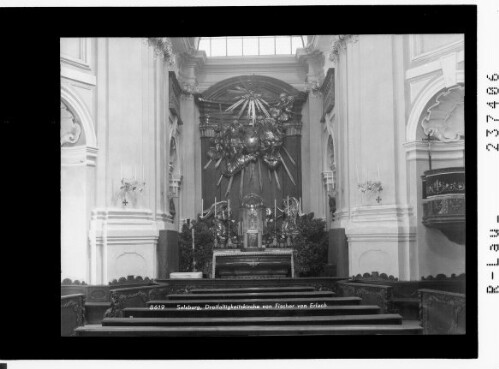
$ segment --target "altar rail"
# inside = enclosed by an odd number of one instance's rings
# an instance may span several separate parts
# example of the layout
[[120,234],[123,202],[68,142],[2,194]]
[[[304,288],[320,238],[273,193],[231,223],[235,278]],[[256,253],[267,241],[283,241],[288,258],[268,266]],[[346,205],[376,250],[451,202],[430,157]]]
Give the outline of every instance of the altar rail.
[[339,296],[346,297],[358,297],[362,298],[362,304],[367,305],[378,305],[380,308],[380,314],[391,313],[394,309],[392,303],[392,287],[386,285],[366,283],[350,282],[337,282],[338,289],[337,292]]
[[277,279],[273,278],[251,279],[233,279],[229,278],[225,279],[160,279],[155,281],[168,289],[168,294],[173,293],[183,293],[188,292],[192,289],[229,288],[264,287],[273,287],[277,285],[281,287],[306,286],[314,287],[318,291],[330,291],[337,292],[337,283],[348,278],[334,277],[306,277],[304,278],[281,278]]
[[114,289],[110,291],[111,295],[111,306],[105,314],[105,317],[122,317],[122,309],[129,307],[146,307],[148,301],[153,300],[166,299],[167,294],[171,293],[165,285],[152,285],[150,286],[146,286]]
[[[400,313],[405,319],[416,320],[421,320],[421,315],[419,290],[431,290],[461,294],[465,294],[466,290],[466,280],[463,278],[446,278],[444,279],[431,279],[419,281],[399,281],[386,279],[374,280],[370,280],[358,279],[344,283],[338,284],[342,286],[339,293],[346,293],[342,296],[357,296],[362,297],[366,300],[378,304],[376,301],[384,302],[391,313]],[[383,288],[388,287],[392,290],[385,296],[388,300],[385,302],[383,297]],[[368,288],[365,286],[379,286],[379,291],[374,287]],[[364,298],[362,294],[367,295]]]
[[76,328],[85,324],[85,296],[82,294],[73,294],[71,295],[61,296],[61,336],[73,336]]
[[157,284],[149,280],[141,282],[128,282],[119,283],[112,285],[69,285],[61,284],[61,296],[76,294],[81,294],[85,295],[86,301],[87,303],[92,302],[110,302],[110,291],[114,289],[144,286],[153,286]]
[[466,334],[466,299],[464,294],[453,293],[449,292],[426,289],[419,290],[420,308],[420,313],[423,330],[423,334]]

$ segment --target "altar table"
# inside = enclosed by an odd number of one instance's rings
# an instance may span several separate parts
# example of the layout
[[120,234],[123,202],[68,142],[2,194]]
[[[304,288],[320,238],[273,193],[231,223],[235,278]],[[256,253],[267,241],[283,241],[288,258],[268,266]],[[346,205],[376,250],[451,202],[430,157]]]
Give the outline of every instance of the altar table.
[[267,249],[260,251],[244,251],[240,249],[235,250],[214,250],[213,254],[212,269],[212,278],[248,278],[281,277],[290,277],[294,278],[294,249]]

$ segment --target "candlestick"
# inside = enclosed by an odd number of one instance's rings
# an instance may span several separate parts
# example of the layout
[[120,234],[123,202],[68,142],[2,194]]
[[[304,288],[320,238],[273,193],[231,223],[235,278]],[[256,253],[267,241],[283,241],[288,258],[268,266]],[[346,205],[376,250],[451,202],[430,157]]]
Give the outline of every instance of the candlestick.
[[378,163],[377,168],[378,182],[380,180],[380,176],[379,165]]
[[195,252],[195,231],[193,226],[192,229],[192,249],[193,253],[192,257],[192,264],[193,272],[197,271],[196,270]]
[[230,209],[231,211],[230,204],[230,199],[228,199],[228,212],[230,215]]
[[134,180],[136,180],[136,168],[134,165]]
[[204,212],[204,200],[202,197],[201,208],[201,213],[203,216]]
[[356,163],[356,171],[357,183],[360,183],[359,177],[359,173],[358,166]]
[[123,177],[123,166],[121,162],[120,164],[120,179],[124,178]]
[[143,183],[145,179],[144,169],[144,165],[142,163],[142,179]]
[[276,239],[277,235],[276,231],[277,223],[277,214],[276,199],[274,199],[274,240]]

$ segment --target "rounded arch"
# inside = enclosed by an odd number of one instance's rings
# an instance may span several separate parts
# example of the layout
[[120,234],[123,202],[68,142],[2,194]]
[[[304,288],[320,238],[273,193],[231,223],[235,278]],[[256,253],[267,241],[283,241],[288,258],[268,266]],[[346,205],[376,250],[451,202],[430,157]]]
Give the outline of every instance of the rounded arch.
[[[425,111],[425,108],[430,100],[443,89],[450,87],[446,85],[445,80],[443,75],[440,75],[429,83],[420,93],[414,103],[409,116],[406,128],[406,142],[411,142],[416,141],[418,127],[422,115]],[[460,84],[464,83],[464,71],[458,71],[456,83]]]
[[83,128],[86,140],[86,146],[88,147],[97,148],[97,141],[92,117],[88,109],[83,103],[75,92],[68,86],[61,85],[61,100],[66,104],[68,108],[72,110],[77,117]]
[[203,98],[210,100],[217,100],[227,98],[227,90],[242,84],[249,85],[249,86],[253,85],[257,86],[261,89],[268,91],[276,95],[278,95],[283,92],[289,94],[287,95],[301,96],[300,91],[284,81],[271,77],[259,75],[244,75],[233,77],[218,82],[202,93]]

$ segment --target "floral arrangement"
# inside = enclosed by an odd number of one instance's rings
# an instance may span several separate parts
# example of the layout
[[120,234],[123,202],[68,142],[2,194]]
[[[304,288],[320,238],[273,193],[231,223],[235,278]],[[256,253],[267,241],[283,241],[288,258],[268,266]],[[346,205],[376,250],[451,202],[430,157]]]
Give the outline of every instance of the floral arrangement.
[[121,182],[120,193],[141,192],[143,192],[143,190],[145,186],[145,182],[141,182],[137,180],[128,180],[122,177]]
[[131,180],[126,179],[122,177],[121,182],[120,191],[118,197],[123,200],[122,201],[125,206],[128,202],[126,201],[127,197],[127,194],[133,194],[142,193],[144,189],[146,183],[145,182],[141,182],[135,179]]
[[358,184],[358,188],[361,193],[378,193],[382,191],[383,189],[382,185],[380,181],[372,181],[368,180],[367,182],[361,183]]

